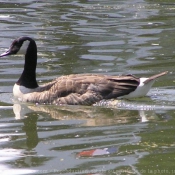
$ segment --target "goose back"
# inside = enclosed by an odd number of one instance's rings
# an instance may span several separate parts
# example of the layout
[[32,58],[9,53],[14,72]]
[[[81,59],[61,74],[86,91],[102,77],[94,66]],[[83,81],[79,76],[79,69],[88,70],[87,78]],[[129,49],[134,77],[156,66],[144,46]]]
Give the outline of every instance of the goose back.
[[168,73],[169,72],[164,72],[154,75],[149,78],[138,78],[132,75],[112,76],[103,75],[95,74],[78,74],[60,77],[56,79],[51,82],[41,86],[38,86],[36,79],[37,53],[37,46],[35,42],[32,38],[24,36],[14,40],[9,49],[5,52],[0,55],[0,57],[22,53],[24,54],[25,58],[24,69],[20,77],[14,86],[13,91],[15,97],[22,101],[28,102],[39,103],[55,104],[84,105],[91,105],[104,99],[110,99],[119,97],[132,98],[138,97],[145,96],[153,84],[155,79]]
[[128,94],[136,89],[139,84],[139,78],[136,77],[131,75],[121,76],[109,76],[105,75],[79,74],[75,74],[73,75],[63,76],[54,80],[51,82],[43,85],[36,89],[35,92],[24,94],[23,99],[23,101],[26,101],[36,103],[62,104],[77,105],[77,104],[84,105],[90,105],[103,99],[107,99],[116,98],[123,95]]

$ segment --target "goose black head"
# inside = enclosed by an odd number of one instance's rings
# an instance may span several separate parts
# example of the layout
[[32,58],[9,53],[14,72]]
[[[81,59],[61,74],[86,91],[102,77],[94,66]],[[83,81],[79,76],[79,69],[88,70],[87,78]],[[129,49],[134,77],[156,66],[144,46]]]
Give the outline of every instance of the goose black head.
[[31,40],[32,40],[31,38],[27,37],[21,37],[19,38],[14,40],[8,50],[0,55],[0,57],[2,57],[10,55],[19,54],[23,54],[25,55],[26,53]]

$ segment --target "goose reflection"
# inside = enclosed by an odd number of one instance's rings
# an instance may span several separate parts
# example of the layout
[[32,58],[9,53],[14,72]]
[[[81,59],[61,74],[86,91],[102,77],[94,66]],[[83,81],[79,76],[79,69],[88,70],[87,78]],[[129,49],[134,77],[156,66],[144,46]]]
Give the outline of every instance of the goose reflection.
[[[23,119],[31,121],[29,122],[28,123],[30,127],[30,122],[34,121],[37,122],[33,119],[29,120],[34,116],[41,116],[46,113],[48,117],[48,115],[53,119],[64,121],[72,120],[79,121],[79,125],[88,126],[103,126],[117,124],[131,123],[135,122],[139,120],[141,122],[146,122],[149,120],[157,120],[157,116],[153,110],[119,110],[112,108],[107,108],[96,106],[97,107],[79,106],[61,106],[39,105],[35,105],[31,104],[31,105],[17,103],[13,105],[13,110],[15,114],[15,118],[18,119]],[[35,123],[34,126],[36,125]]]
[[[48,161],[47,154],[49,149],[49,159],[52,159],[58,163],[58,166],[62,166],[62,161],[65,161],[61,158],[70,153],[69,160],[74,161],[74,159],[86,159],[89,157],[98,158],[117,154],[118,166],[122,161],[123,165],[127,165],[127,161],[123,161],[123,159],[126,155],[122,153],[123,146],[130,144],[136,144],[141,141],[142,137],[137,133],[148,125],[146,121],[153,120],[159,120],[159,119],[154,110],[123,110],[108,107],[94,106],[90,107],[80,106],[59,106],[39,105],[15,103],[13,109],[16,120],[20,120],[24,123],[23,127],[23,131],[25,131],[26,137],[26,144],[29,149],[34,149],[32,153],[30,151],[30,156],[27,156],[22,160],[29,166],[33,165],[34,159],[32,154],[43,155],[45,156],[39,158],[41,162]],[[137,156],[133,155],[130,159],[133,165],[137,162],[139,157],[144,155],[144,152]],[[93,161],[89,163],[92,167],[94,163]],[[135,125],[135,123],[140,123],[145,122],[142,124]],[[76,156],[75,157],[71,155],[72,153]],[[113,157],[111,157],[112,162]]]
[[15,117],[18,121],[18,119],[23,120],[24,125],[23,128],[26,134],[26,144],[29,149],[35,148],[39,142],[37,130],[37,121],[39,117],[43,118],[46,116],[45,115],[50,117],[55,120],[61,121],[60,125],[64,125],[66,122],[71,121],[68,123],[76,123],[76,125],[85,126],[102,126],[122,124],[126,124],[137,122],[146,122],[153,119],[157,121],[158,118],[154,111],[149,111],[139,110],[141,111],[133,110],[119,110],[111,108],[98,107],[70,106],[57,106],[25,104],[16,103],[13,105],[13,109],[15,116]]
[[24,126],[23,125],[23,130],[26,134],[26,144],[29,150],[30,149],[35,148],[37,146],[39,139],[38,141],[37,125],[37,118],[35,114],[30,113],[29,115],[28,113],[28,117],[27,117],[23,120]]

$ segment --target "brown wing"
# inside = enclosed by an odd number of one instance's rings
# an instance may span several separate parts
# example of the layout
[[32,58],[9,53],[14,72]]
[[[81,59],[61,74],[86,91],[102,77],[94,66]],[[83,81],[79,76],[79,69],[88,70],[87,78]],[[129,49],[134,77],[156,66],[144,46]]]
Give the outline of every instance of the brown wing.
[[103,99],[107,99],[116,98],[120,96],[128,94],[136,89],[139,83],[139,78],[137,78],[131,75],[121,76],[111,76],[99,75],[83,74],[77,75],[79,74],[75,75],[63,76],[54,80],[53,82],[49,83],[42,88],[39,93],[35,92],[35,100],[37,101],[31,101],[34,102],[48,103],[59,104],[75,104],[90,105]]

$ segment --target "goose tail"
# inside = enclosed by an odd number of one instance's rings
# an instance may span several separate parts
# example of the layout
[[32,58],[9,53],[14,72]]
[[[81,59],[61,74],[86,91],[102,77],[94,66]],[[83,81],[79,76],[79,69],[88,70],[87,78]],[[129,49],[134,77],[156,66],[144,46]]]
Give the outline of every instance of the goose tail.
[[155,80],[155,79],[165,75],[169,72],[167,71],[160,73],[152,76],[147,79],[142,83],[146,84],[149,83],[151,81]]

